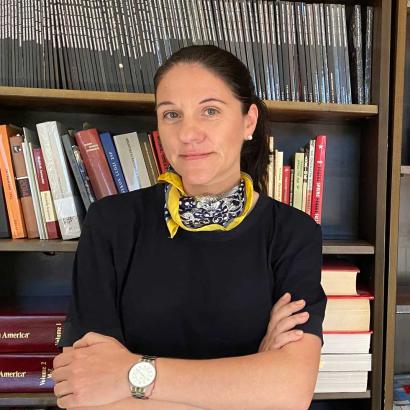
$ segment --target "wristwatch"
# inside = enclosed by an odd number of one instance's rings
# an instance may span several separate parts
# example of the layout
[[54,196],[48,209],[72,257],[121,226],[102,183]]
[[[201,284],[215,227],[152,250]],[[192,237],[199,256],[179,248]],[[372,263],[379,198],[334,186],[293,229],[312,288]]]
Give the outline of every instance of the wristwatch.
[[156,376],[156,368],[155,363],[156,357],[153,356],[143,355],[140,360],[130,368],[128,375],[129,382],[131,395],[135,398],[140,399],[148,399],[146,393],[149,387],[154,383]]

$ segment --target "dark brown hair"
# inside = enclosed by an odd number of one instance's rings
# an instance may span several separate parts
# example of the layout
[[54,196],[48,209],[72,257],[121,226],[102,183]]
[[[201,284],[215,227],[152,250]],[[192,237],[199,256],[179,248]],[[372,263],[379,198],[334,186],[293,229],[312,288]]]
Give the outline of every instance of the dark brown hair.
[[245,115],[248,111],[251,104],[255,104],[258,109],[258,118],[257,123],[252,140],[244,142],[241,153],[241,170],[249,174],[252,178],[254,182],[254,189],[258,192],[266,192],[267,174],[267,167],[269,163],[269,148],[267,114],[267,110],[263,101],[256,95],[254,86],[248,69],[236,56],[225,50],[213,45],[196,45],[182,48],[169,57],[158,69],[154,77],[155,95],[160,81],[167,72],[174,66],[179,63],[199,64],[213,72],[223,80],[232,91],[236,98],[242,102],[242,113]]

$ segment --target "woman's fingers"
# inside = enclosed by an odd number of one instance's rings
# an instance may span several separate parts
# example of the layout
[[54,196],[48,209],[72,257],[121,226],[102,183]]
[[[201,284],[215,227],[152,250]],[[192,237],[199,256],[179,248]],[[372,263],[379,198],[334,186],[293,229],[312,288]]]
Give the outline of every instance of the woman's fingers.
[[289,317],[287,317],[278,322],[276,327],[274,331],[277,334],[283,333],[294,329],[296,325],[304,323],[308,320],[309,316],[309,312],[301,312],[303,313],[296,314]]
[[289,301],[285,304],[280,304],[279,307],[276,307],[280,300],[279,300],[272,309],[267,331],[268,333],[272,331],[277,325],[280,321],[292,315],[300,310],[305,307],[305,300],[300,300],[292,302]]
[[[301,339],[303,335],[303,331],[299,330],[293,330],[288,332],[282,333],[277,336],[273,342],[272,348],[275,349],[279,349],[291,342],[293,342],[297,341]],[[268,345],[268,349],[268,350],[272,350],[269,347]]]

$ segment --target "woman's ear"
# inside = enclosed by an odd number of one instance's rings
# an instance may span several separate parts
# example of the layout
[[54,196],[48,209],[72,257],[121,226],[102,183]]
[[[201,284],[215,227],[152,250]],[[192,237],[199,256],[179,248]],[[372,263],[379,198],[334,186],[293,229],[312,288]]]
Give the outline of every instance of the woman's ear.
[[245,134],[246,136],[251,135],[253,134],[256,128],[258,117],[258,109],[256,104],[252,104],[249,108],[247,115],[246,113]]

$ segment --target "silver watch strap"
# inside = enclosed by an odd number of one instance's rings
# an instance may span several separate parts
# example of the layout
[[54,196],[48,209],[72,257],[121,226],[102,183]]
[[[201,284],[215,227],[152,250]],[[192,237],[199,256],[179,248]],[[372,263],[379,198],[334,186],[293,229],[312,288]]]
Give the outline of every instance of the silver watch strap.
[[[148,386],[144,387],[137,387],[130,385],[130,390],[132,397],[139,399],[149,399],[149,398],[145,396],[145,391]],[[143,361],[148,362],[155,366],[155,359],[158,357],[146,355],[143,355],[140,360],[140,362]]]

